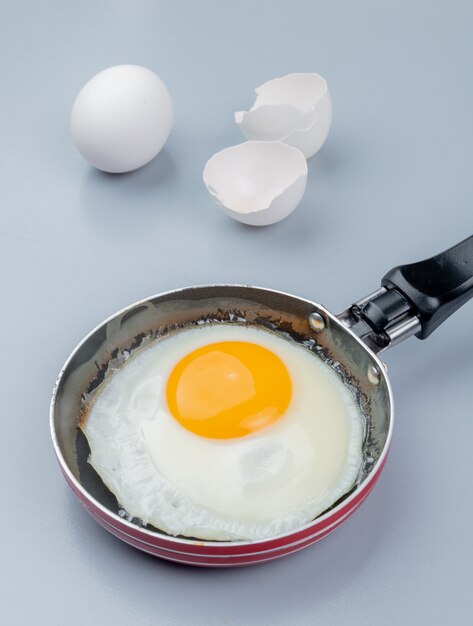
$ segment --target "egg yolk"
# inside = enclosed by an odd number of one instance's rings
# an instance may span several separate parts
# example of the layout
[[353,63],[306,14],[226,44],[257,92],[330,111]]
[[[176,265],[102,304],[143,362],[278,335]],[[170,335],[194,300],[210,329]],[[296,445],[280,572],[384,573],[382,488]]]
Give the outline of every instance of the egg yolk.
[[179,423],[191,432],[204,437],[222,439],[240,437],[257,431],[276,421],[284,414],[291,400],[292,389],[290,377],[284,364],[273,352],[257,344],[240,341],[226,341],[206,345],[191,352],[179,361],[171,373],[167,383],[166,396],[170,412]]

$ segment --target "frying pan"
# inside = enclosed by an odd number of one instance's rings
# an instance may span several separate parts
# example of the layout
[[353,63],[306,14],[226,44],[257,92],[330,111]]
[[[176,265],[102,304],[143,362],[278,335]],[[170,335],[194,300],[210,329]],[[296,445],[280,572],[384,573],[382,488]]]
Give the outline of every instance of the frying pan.
[[[473,235],[452,248],[427,260],[394,268],[384,276],[379,289],[336,316],[317,303],[278,291],[248,286],[232,285],[197,286],[160,294],[133,304],[107,319],[84,338],[69,357],[59,375],[51,401],[50,424],[54,448],[62,473],[76,496],[93,518],[114,535],[131,545],[155,556],[181,563],[219,567],[253,564],[281,557],[301,549],[321,539],[336,529],[363,503],[379,477],[387,458],[393,426],[393,405],[391,389],[383,364],[376,355],[413,334],[422,340],[473,295]],[[219,324],[245,324],[267,328],[284,337],[290,337],[330,365],[350,389],[357,401],[364,421],[363,461],[355,487],[328,510],[302,528],[263,540],[247,541],[212,541],[170,536],[154,528],[126,519],[125,513],[88,463],[89,447],[77,424],[86,403],[100,384],[120,362],[124,355],[180,329],[208,323]]]

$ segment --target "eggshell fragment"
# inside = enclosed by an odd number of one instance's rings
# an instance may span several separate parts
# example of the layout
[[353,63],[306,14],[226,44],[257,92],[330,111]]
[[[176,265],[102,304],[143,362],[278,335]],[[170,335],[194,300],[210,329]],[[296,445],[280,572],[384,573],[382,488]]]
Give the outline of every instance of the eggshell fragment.
[[268,81],[255,90],[257,97],[251,109],[235,113],[235,121],[247,139],[268,140],[278,140],[293,146],[302,151],[305,157],[309,158],[319,151],[326,139],[331,125],[331,99],[325,78],[315,73],[295,73]]
[[86,83],[77,96],[71,112],[71,131],[74,142],[81,155],[93,166],[106,172],[117,173],[132,171],[146,164],[154,158],[163,147],[171,131],[173,115],[172,102],[168,91],[162,80],[152,71],[144,67],[133,65],[118,65],[107,69],[99,73]]
[[225,212],[233,218],[246,224],[259,226],[275,223],[285,218],[296,208],[303,196],[306,187],[307,175],[307,164],[303,154],[297,149],[279,141],[259,141],[255,140],[229,147],[213,155],[204,168],[203,178],[208,190]]

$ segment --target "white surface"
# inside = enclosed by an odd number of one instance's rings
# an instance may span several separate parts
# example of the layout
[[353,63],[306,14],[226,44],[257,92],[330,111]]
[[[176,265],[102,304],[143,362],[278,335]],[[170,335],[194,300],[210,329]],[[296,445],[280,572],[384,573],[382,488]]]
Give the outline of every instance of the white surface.
[[[473,571],[472,522],[473,358],[472,301],[423,342],[413,339],[385,354],[395,392],[397,415],[391,455],[374,492],[347,523],[323,541],[288,558],[252,568],[214,572],[167,564],[127,547],[96,524],[77,503],[57,468],[48,431],[48,405],[56,374],[70,350],[98,322],[124,305],[161,290],[204,282],[247,282],[284,290],[320,301],[335,311],[377,288],[381,276],[395,264],[417,260],[442,250],[473,232],[471,165],[473,86],[471,79],[473,4],[463,1],[400,0],[380,3],[375,0],[320,2],[297,0],[277,6],[268,0],[242,0],[237,5],[207,0],[199,2],[114,1],[72,3],[27,1],[3,3],[0,27],[2,89],[0,99],[0,211],[2,435],[0,439],[2,494],[0,595],[3,621],[7,626],[100,624],[154,626],[263,626],[470,625]],[[286,221],[264,229],[249,228],[229,219],[214,204],[202,182],[202,167],[211,154],[241,139],[232,112],[244,108],[255,84],[292,71],[318,71],[328,79],[334,103],[333,127],[322,151],[309,162],[309,184],[301,205]],[[97,71],[118,63],[137,63],[155,70],[167,84],[175,103],[175,128],[164,150],[147,167],[125,176],[108,176],[87,166],[69,139],[69,113],[78,89]]]

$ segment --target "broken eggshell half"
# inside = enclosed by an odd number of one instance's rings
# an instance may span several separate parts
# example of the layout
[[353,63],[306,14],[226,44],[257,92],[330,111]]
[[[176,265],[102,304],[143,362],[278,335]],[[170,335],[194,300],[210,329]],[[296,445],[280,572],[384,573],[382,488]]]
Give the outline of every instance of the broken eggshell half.
[[249,141],[229,147],[213,155],[205,165],[203,178],[208,190],[225,212],[233,218],[246,224],[258,226],[268,225],[284,219],[296,208],[303,196],[306,187],[307,175],[307,165],[304,155],[297,149],[279,141]]
[[257,97],[251,109],[235,113],[235,121],[247,139],[268,140],[278,140],[300,149],[305,157],[309,158],[319,151],[326,139],[331,125],[331,99],[325,78],[316,73],[295,73],[271,80],[256,88]]

